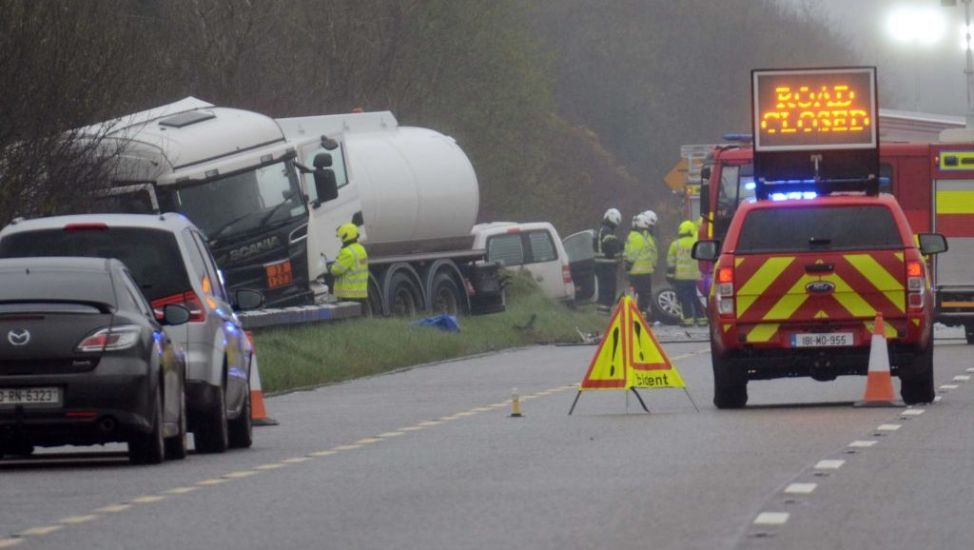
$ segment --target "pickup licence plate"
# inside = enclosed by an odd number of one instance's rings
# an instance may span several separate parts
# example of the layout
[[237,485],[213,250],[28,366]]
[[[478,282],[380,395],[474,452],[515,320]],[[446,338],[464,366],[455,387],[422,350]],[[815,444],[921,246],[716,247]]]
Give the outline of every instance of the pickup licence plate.
[[854,345],[854,335],[850,332],[844,332],[840,333],[794,333],[791,337],[791,343],[792,347],[835,347],[850,346]]
[[29,388],[0,388],[0,407],[25,406],[61,405],[62,400],[61,393],[61,389],[57,387],[31,387]]

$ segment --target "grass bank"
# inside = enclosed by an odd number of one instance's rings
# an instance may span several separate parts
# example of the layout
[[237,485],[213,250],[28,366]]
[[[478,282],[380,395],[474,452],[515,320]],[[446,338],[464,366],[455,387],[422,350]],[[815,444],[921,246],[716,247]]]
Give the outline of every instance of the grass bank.
[[386,372],[404,367],[526,345],[579,341],[576,328],[587,332],[603,330],[608,318],[597,313],[591,304],[571,309],[544,296],[531,278],[517,275],[508,289],[508,307],[506,312],[482,316],[460,317],[461,333],[452,333],[413,325],[411,320],[391,318],[354,319],[346,321],[255,331],[262,387],[265,392],[276,392],[331,383]]

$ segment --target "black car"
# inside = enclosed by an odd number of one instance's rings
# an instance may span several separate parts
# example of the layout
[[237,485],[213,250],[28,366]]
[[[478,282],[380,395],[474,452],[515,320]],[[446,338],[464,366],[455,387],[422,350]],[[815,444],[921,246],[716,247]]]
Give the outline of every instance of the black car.
[[[0,260],[0,456],[30,454],[36,446],[87,445],[126,441],[131,462],[149,464],[186,456],[185,365],[182,351],[174,348],[124,264],[114,259],[86,258],[20,258]],[[190,312],[180,305],[165,306],[163,324],[179,324],[187,322]]]

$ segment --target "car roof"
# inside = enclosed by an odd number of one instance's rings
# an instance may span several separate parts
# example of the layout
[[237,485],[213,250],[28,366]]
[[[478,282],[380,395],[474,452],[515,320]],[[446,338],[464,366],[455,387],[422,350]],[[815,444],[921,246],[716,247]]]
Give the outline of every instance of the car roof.
[[477,224],[472,227],[471,233],[494,232],[502,232],[512,228],[519,228],[523,231],[541,229],[554,229],[553,225],[549,222],[515,222],[503,221],[501,222],[490,222]]
[[52,229],[60,229],[72,224],[103,224],[109,227],[141,228],[163,230],[175,233],[179,232],[188,227],[196,227],[186,217],[178,213],[166,213],[164,214],[86,214],[57,216],[24,220],[15,220],[2,229],[0,236],[19,232]]

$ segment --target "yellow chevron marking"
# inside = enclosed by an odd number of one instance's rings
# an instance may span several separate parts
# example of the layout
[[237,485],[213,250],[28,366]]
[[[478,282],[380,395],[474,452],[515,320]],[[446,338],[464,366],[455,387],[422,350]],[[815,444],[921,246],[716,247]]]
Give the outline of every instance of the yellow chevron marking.
[[858,272],[871,282],[876,289],[881,291],[897,308],[901,312],[905,312],[905,305],[904,288],[900,281],[895,278],[870,255],[866,254],[851,254],[843,256]]
[[762,320],[788,320],[809,297],[805,289],[806,285],[816,280],[815,278],[804,274],[775,304],[764,316]]
[[738,257],[736,258],[735,259],[735,267],[738,267],[744,262],[745,258],[743,257]]
[[901,252],[895,252],[894,255],[900,262],[903,262],[904,260],[904,254]]
[[795,259],[795,257],[774,257],[767,260],[747,282],[742,285],[737,294],[737,315],[740,317]]
[[901,312],[905,311],[905,295],[904,291],[900,290],[901,291],[884,291],[883,293]]
[[817,319],[827,319],[829,318],[828,314],[825,311],[821,310],[815,314],[814,318]]
[[775,323],[762,323],[754,326],[748,333],[745,340],[749,343],[762,342],[768,342],[777,332],[779,324]]
[[837,275],[833,274],[823,278],[832,282],[837,286],[832,296],[837,301],[848,311],[854,316],[859,317],[875,318],[876,310],[867,302],[847,283]]
[[722,325],[723,332],[728,332],[732,327],[732,325],[728,323],[726,323]]
[[920,325],[920,320],[921,319],[917,318],[912,319],[912,320],[915,326],[919,327]]

